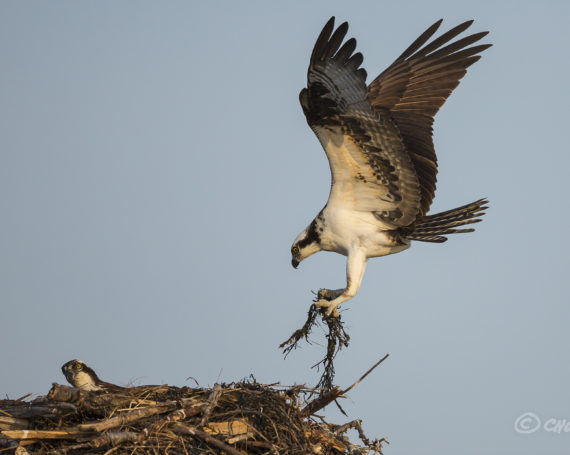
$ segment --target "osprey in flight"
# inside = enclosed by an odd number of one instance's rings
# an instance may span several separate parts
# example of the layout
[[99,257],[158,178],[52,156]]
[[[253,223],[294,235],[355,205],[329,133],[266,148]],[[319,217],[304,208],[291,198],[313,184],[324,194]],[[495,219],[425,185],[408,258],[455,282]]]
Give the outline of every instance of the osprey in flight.
[[308,123],[326,152],[332,175],[331,189],[328,202],[292,245],[292,265],[296,268],[302,260],[321,250],[336,252],[347,256],[347,288],[335,290],[320,289],[316,306],[325,307],[327,316],[338,316],[338,306],[356,295],[362,280],[368,258],[396,253],[409,248],[412,240],[428,242],[445,242],[448,234],[471,232],[475,229],[457,227],[479,222],[488,201],[484,199],[444,212],[428,215],[436,187],[437,161],[432,138],[432,128],[434,117],[470,66],[481,57],[477,55],[492,45],[488,44],[472,46],[489,32],[476,33],[450,42],[469,27],[473,21],[462,23],[426,44],[440,26],[442,19],[432,25],[419,37],[382,73],[367,86],[365,69],[359,67],[364,59],[360,53],[354,53],[356,41],[353,37],[342,44],[348,29],[346,21],[335,30],[333,16],[320,33],[310,59],[307,87],[300,92],[300,101]]

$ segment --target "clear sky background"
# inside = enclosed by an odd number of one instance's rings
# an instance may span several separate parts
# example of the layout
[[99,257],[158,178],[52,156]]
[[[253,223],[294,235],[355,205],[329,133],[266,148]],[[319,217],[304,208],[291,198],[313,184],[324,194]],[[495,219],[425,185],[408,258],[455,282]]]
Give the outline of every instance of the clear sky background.
[[[570,61],[568,57],[570,7],[567,1],[306,2],[231,1],[193,2],[49,2],[5,1],[0,3],[0,394],[15,398],[30,392],[45,394],[53,381],[64,383],[59,366],[76,357],[92,366],[105,381],[191,385],[190,375],[204,386],[254,375],[258,381],[315,384],[320,374],[309,367],[323,356],[323,345],[305,346],[284,360],[277,346],[303,323],[314,290],[344,286],[346,258],[330,253],[317,254],[295,270],[290,265],[290,245],[326,202],[330,177],[326,158],[304,118],[298,101],[314,40],[331,14],[349,22],[371,80],[433,22],[444,17],[443,31],[473,17],[471,32],[490,30],[485,42],[495,43],[472,68],[436,118],[435,142],[441,168],[433,211],[449,209],[485,196],[492,205],[475,233],[453,237],[444,245],[416,243],[405,253],[370,261],[359,296],[344,306],[343,318],[353,341],[337,358],[337,384],[346,387],[386,352],[391,357],[342,403],[351,419],[362,418],[367,434],[390,439],[385,454],[570,454],[570,433],[557,434],[541,429],[527,436],[514,431],[515,419],[527,411],[542,419],[570,419],[568,347],[570,343],[568,138]],[[348,420],[332,407],[325,414],[339,424]],[[323,331],[316,330],[313,339],[323,342]]]

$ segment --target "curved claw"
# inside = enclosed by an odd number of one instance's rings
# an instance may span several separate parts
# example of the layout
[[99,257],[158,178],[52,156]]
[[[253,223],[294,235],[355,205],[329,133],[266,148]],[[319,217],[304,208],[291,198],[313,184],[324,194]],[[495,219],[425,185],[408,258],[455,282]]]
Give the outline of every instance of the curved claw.
[[335,299],[339,297],[345,290],[346,289],[329,290],[331,289],[320,289],[317,294],[318,301],[319,300],[325,300],[330,301]]

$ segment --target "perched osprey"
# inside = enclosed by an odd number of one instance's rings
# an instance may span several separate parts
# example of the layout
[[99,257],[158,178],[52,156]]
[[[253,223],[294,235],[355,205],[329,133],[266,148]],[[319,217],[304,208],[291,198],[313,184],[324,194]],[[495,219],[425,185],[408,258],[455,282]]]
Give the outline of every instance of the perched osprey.
[[75,359],[67,362],[61,368],[66,380],[73,386],[86,391],[105,391],[114,392],[124,390],[124,388],[110,383],[105,382],[99,379],[96,372],[80,360]]
[[356,41],[353,37],[342,44],[348,29],[346,21],[335,30],[333,16],[319,34],[310,59],[307,87],[300,92],[300,102],[309,125],[325,150],[331,170],[332,180],[328,202],[292,245],[292,265],[296,268],[302,260],[321,250],[336,252],[347,256],[347,287],[339,290],[320,289],[316,306],[326,308],[326,315],[338,316],[337,306],[355,296],[360,287],[368,258],[396,253],[409,248],[412,240],[428,242],[445,242],[448,234],[470,232],[475,230],[456,227],[479,222],[488,201],[484,199],[444,212],[427,215],[436,190],[437,161],[432,138],[432,128],[434,117],[470,66],[481,57],[477,55],[492,45],[488,44],[472,46],[489,32],[476,33],[449,43],[471,25],[473,21],[462,23],[427,44],[441,24],[442,19],[432,25],[418,38],[381,74],[367,87],[365,70],[359,67],[364,59],[360,53],[354,53]]

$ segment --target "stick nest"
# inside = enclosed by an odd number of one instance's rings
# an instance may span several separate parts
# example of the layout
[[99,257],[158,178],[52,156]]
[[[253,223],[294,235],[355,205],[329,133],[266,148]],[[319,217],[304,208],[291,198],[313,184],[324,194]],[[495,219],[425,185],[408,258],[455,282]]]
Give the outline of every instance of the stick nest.
[[[48,395],[28,401],[27,396],[17,400],[0,400],[0,453],[65,455],[70,454],[216,454],[245,455],[270,454],[274,455],[315,454],[327,455],[380,453],[384,439],[371,441],[363,434],[359,419],[340,425],[328,423],[314,413],[343,395],[344,391],[336,387],[315,399],[308,401],[315,389],[299,386],[287,387],[260,384],[253,380],[217,385],[213,389],[169,386],[147,386],[133,387],[111,392],[92,392],[54,383]],[[352,428],[358,432],[360,439],[358,444],[351,443],[345,433]]]

